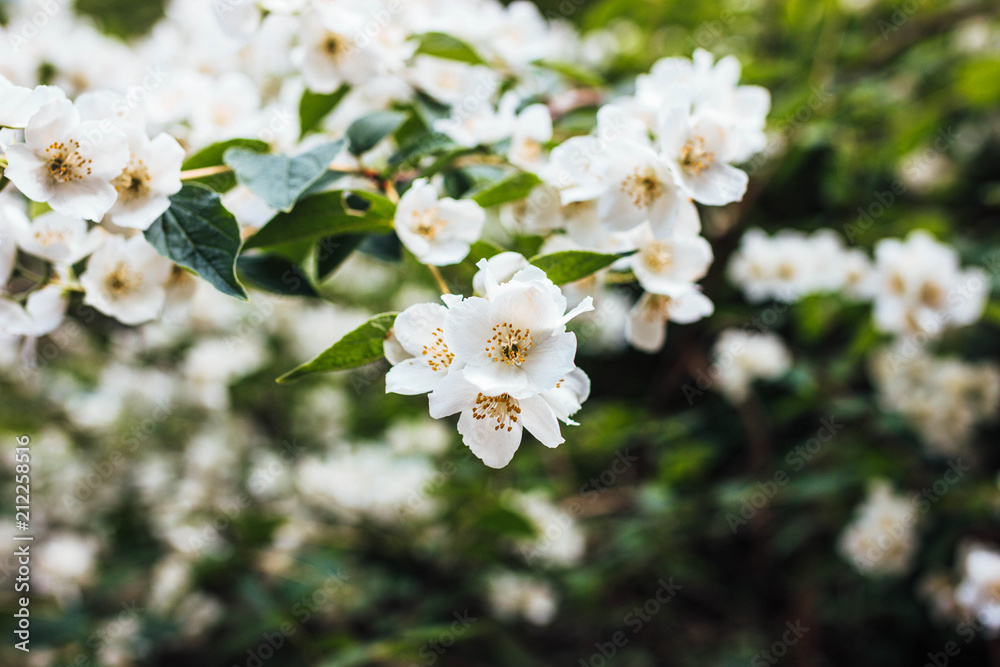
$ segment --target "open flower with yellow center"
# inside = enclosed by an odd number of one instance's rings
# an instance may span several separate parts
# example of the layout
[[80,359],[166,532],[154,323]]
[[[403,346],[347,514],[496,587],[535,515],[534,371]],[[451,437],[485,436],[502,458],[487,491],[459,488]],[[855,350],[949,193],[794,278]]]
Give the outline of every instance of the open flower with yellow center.
[[685,194],[700,203],[707,205],[722,205],[741,200],[746,191],[748,180],[747,174],[728,163],[732,162],[732,148],[727,144],[725,124],[722,119],[708,112],[690,115],[685,108],[674,107],[667,110],[660,120],[658,141],[663,157],[667,160],[679,186]]
[[25,128],[25,142],[10,146],[7,153],[9,163],[4,174],[24,195],[37,202],[46,202],[57,212],[99,222],[116,201],[117,192],[110,182],[122,172],[128,161],[128,149],[125,135],[115,128],[102,126],[98,121],[81,121],[79,111],[66,99],[56,99],[45,104],[31,117]]
[[149,321],[159,316],[166,299],[166,285],[171,275],[172,263],[161,255],[138,233],[127,240],[123,236],[110,235],[91,257],[80,281],[86,292],[84,302],[125,324],[134,325]]
[[18,245],[24,252],[60,265],[72,265],[87,256],[99,246],[104,236],[103,230],[97,227],[88,231],[87,223],[80,218],[65,215],[55,212],[48,212],[37,217],[28,224],[20,228],[18,238]]
[[485,260],[481,260],[478,266],[483,271],[486,297],[471,297],[451,306],[444,327],[444,338],[457,361],[461,363],[463,377],[488,395],[530,393],[537,393],[550,389],[575,368],[576,335],[566,330],[566,323],[576,315],[594,309],[589,297],[567,314],[566,296],[536,267],[529,267],[518,272],[507,282],[501,284],[496,281]]
[[651,353],[659,351],[666,340],[667,322],[671,321],[681,324],[689,324],[711,315],[714,311],[714,304],[693,283],[673,288],[670,294],[661,294],[645,293],[631,310],[626,321],[625,336],[629,343],[638,349]]
[[117,201],[109,212],[110,219],[116,226],[145,230],[163,213],[170,207],[169,197],[181,189],[180,173],[185,154],[183,149],[174,138],[166,134],[161,134],[151,140],[142,132],[132,132],[129,136],[130,159],[126,167],[112,182],[118,194]]
[[704,277],[713,261],[713,254],[711,246],[703,237],[693,233],[678,231],[674,236],[664,239],[656,239],[651,231],[644,225],[638,236],[640,250],[628,258],[631,267],[638,281],[645,291],[660,294],[673,294]]
[[478,240],[485,222],[485,211],[473,200],[440,199],[434,186],[422,179],[413,183],[400,200],[395,213],[395,228],[401,242],[423,263],[444,266],[461,262],[468,254],[471,244]]
[[394,339],[408,356],[389,360],[395,364],[386,375],[386,392],[410,395],[431,392],[451,369],[454,356],[445,342],[443,327],[449,309],[439,304],[428,303],[411,306],[397,316],[393,326]]

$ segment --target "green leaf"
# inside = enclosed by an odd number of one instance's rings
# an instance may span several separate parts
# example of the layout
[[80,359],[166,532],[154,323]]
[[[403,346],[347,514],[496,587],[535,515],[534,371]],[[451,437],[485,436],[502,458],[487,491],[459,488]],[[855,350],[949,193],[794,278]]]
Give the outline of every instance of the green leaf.
[[468,259],[473,260],[473,264],[481,259],[488,259],[504,251],[502,248],[488,241],[480,240],[471,244]]
[[437,32],[428,32],[418,36],[419,44],[415,53],[472,64],[485,64],[484,60],[480,57],[472,46],[465,42],[445,33]]
[[320,297],[305,272],[297,265],[285,258],[277,255],[258,254],[240,256],[237,261],[237,267],[247,281],[259,287],[278,294],[294,296]]
[[[332,191],[301,199],[291,212],[278,214],[255,234],[249,238],[245,244],[247,248],[268,247],[299,240],[316,240],[324,237],[360,233],[384,233],[392,230],[392,216],[382,203],[370,205],[368,211],[351,211],[345,204],[345,191]],[[377,202],[379,195],[373,195],[372,199]]]
[[360,155],[371,149],[386,136],[396,131],[407,119],[407,114],[394,111],[378,111],[362,117],[355,121],[348,127],[347,134],[351,152],[356,155]]
[[178,264],[195,272],[223,293],[245,300],[249,298],[235,275],[235,266],[241,243],[240,228],[234,216],[222,206],[219,195],[207,188],[199,185],[187,184],[176,194],[170,197],[170,207],[145,232],[146,239],[162,254]]
[[[199,151],[187,159],[182,166],[183,171],[224,165],[223,155],[231,148],[240,148],[260,153],[266,153],[270,148],[268,144],[260,140],[237,138],[213,144]],[[237,178],[230,172],[226,172],[196,179],[185,181],[191,183],[200,183],[218,192],[225,192],[235,186]]]
[[388,161],[390,166],[397,170],[408,166],[415,167],[424,156],[439,154],[449,150],[454,150],[457,146],[451,138],[441,133],[431,132],[418,137],[408,143],[390,157]]
[[588,251],[575,251],[571,250],[557,252],[532,258],[529,263],[542,269],[555,284],[560,285],[571,283],[586,277],[622,258],[633,253],[613,254],[605,254]]
[[486,208],[513,201],[524,199],[541,181],[536,175],[525,172],[519,172],[496,182],[486,185],[475,192],[471,197],[475,201],[481,206]]
[[322,120],[334,110],[350,90],[349,86],[344,84],[334,92],[326,94],[313,92],[308,89],[304,91],[299,103],[300,133],[300,138],[313,131],[317,130]]
[[273,208],[286,212],[291,210],[301,195],[314,183],[328,172],[330,163],[343,148],[345,140],[341,139],[318,147],[306,153],[293,157],[278,155],[262,154],[240,148],[228,149],[224,155],[224,161],[234,170],[238,182],[248,187]]
[[316,252],[315,256],[317,281],[321,282],[335,271],[350,255],[367,236],[363,234],[344,234],[346,235],[324,237],[319,240],[316,246]]
[[534,65],[557,73],[572,81],[578,82],[588,86],[596,87],[600,87],[604,85],[603,79],[596,73],[592,71],[575,64],[564,62],[557,62],[540,60],[533,63]]
[[290,383],[308,375],[350,369],[374,362],[384,357],[383,347],[384,341],[398,313],[385,313],[376,316],[350,333],[311,361],[296,368],[276,379],[280,383]]

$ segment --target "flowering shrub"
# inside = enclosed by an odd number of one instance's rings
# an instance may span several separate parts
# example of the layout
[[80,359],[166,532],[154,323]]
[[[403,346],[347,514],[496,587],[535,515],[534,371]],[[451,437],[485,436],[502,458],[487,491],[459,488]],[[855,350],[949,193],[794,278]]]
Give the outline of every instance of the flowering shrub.
[[[1,432],[30,439],[31,467],[6,457],[1,490],[11,496],[30,470],[31,517],[0,516],[0,536],[32,532],[30,664],[575,664],[774,663],[787,653],[803,664],[914,664],[942,653],[974,665],[999,634],[1000,542],[992,439],[1000,400],[994,231],[998,30],[993,6],[893,7],[846,1],[811,15],[803,7],[727,1],[690,8],[612,0],[534,3],[319,0],[171,0],[156,21],[109,9],[26,0],[0,7],[0,340]],[[21,608],[12,561],[0,563],[0,605]],[[122,42],[100,30],[136,24],[142,33]],[[26,645],[0,647],[0,654],[22,661]],[[945,80],[950,104],[928,97]],[[900,630],[875,634],[886,618]]]

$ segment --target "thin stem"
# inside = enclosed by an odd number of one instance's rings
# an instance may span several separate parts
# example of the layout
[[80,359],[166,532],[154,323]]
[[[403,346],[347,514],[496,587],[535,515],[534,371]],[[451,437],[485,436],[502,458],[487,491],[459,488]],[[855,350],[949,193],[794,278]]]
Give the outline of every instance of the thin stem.
[[219,174],[231,171],[231,168],[225,165],[216,166],[187,170],[181,172],[180,176],[181,180],[191,180]]
[[451,294],[450,288],[448,286],[442,275],[437,267],[431,264],[426,264],[427,267],[434,278],[442,294]]

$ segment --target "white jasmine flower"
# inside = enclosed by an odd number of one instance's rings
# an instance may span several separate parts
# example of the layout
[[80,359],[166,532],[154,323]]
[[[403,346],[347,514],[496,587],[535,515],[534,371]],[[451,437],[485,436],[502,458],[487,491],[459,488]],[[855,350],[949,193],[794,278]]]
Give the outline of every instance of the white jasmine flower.
[[508,281],[516,274],[530,265],[527,259],[519,253],[511,251],[505,251],[487,259],[485,268],[479,270],[473,277],[473,288],[476,295],[482,296],[486,294],[486,271],[491,272],[497,282],[503,283]]
[[899,574],[906,571],[916,546],[915,524],[916,520],[914,502],[908,497],[894,493],[888,482],[878,481],[873,484],[865,501],[858,507],[856,518],[845,530],[839,542],[840,551],[864,574]]
[[1000,553],[996,549],[981,545],[973,545],[965,554],[962,563],[963,577],[955,592],[955,601],[964,611],[974,617],[987,628],[992,637],[1000,630]]
[[644,293],[630,312],[626,321],[625,330],[626,340],[636,348],[646,352],[652,353],[661,349],[666,339],[667,322],[671,321],[681,324],[689,324],[709,316],[714,312],[714,305],[694,284],[687,284],[668,288],[669,294]]
[[115,202],[117,194],[110,181],[119,175],[128,162],[128,149],[125,136],[118,129],[102,127],[97,121],[80,122],[79,113],[70,101],[58,99],[45,104],[29,121],[25,129],[25,143],[12,145],[7,153],[9,163],[5,174],[18,189],[33,201],[46,202],[57,212],[98,222]]
[[418,54],[406,73],[414,85],[445,104],[456,106],[471,95],[477,95],[483,99],[493,98],[501,78],[491,69],[466,63]]
[[750,333],[730,328],[721,333],[713,349],[713,367],[717,375],[717,387],[731,402],[738,403],[746,399],[753,381],[757,379],[775,380],[784,374],[791,367],[791,355],[784,343],[778,336],[770,332],[760,333]]
[[88,231],[87,222],[80,218],[50,211],[37,217],[27,226],[22,229],[17,243],[24,252],[46,260],[58,265],[72,265],[93,252],[101,243],[105,235],[103,231],[96,227]]
[[53,86],[38,86],[33,89],[14,85],[0,74],[0,127],[15,128],[24,128],[32,116],[45,104],[55,99],[65,99],[65,94],[60,88]]
[[512,572],[503,572],[490,576],[488,583],[488,597],[491,609],[498,618],[509,621],[521,617],[536,625],[542,626],[551,622],[557,611],[556,594],[548,582]]
[[660,237],[668,236],[672,232],[681,199],[669,163],[650,147],[626,140],[613,143],[608,149],[602,181],[603,185],[598,201],[598,213],[603,223],[613,230],[626,231],[648,221],[655,234]]
[[543,104],[533,104],[524,108],[518,115],[515,122],[509,153],[509,159],[511,163],[529,172],[536,172],[545,165],[545,157],[544,144],[552,140],[553,131],[551,114],[548,107]]
[[539,268],[529,267],[517,273],[510,281],[499,284],[488,270],[486,260],[481,260],[478,265],[485,273],[486,298],[472,297],[451,305],[444,326],[444,338],[456,361],[463,364],[462,371],[465,378],[489,395],[524,392],[533,394],[552,388],[575,367],[576,335],[566,331],[566,323],[578,314],[594,309],[589,297],[567,314],[567,299]]
[[722,122],[712,115],[706,114],[690,116],[684,108],[673,107],[665,113],[661,122],[658,140],[660,149],[669,160],[669,164],[682,190],[694,200],[707,205],[722,205],[741,200],[746,191],[749,179],[746,173],[730,165],[731,155],[726,143],[726,133]]
[[157,318],[163,307],[166,297],[165,287],[171,273],[172,263],[160,255],[140,234],[127,239],[112,234],[93,254],[80,281],[86,292],[84,302],[105,314],[114,317],[125,324],[134,325]]
[[394,339],[410,357],[396,362],[386,375],[386,392],[412,395],[430,392],[449,373],[454,356],[445,344],[443,327],[448,313],[448,308],[437,304],[428,303],[411,306],[396,317],[393,327]]
[[556,414],[542,395],[521,392],[515,396],[509,393],[487,394],[463,378],[462,373],[452,373],[443,378],[429,397],[430,415],[437,419],[461,412],[457,428],[463,437],[463,441],[488,467],[501,468],[509,463],[520,444],[525,429],[547,447],[555,447],[563,442]]
[[151,140],[144,133],[134,132],[129,135],[130,158],[126,168],[111,182],[118,194],[117,200],[108,214],[111,222],[120,227],[146,230],[170,206],[169,196],[177,193],[181,188],[180,174],[185,152],[173,137],[163,133]]
[[496,110],[488,103],[480,103],[470,110],[465,105],[456,105],[448,118],[439,119],[434,122],[434,129],[446,135],[461,146],[470,148],[482,145],[489,145],[510,137],[514,129],[518,99],[514,93],[507,93],[502,97]]
[[437,188],[422,179],[413,183],[400,200],[395,213],[395,228],[400,240],[422,263],[440,266],[458,263],[468,255],[470,245],[479,239],[485,220],[485,211],[473,200],[438,199]]
[[643,289],[656,294],[669,295],[684,291],[686,287],[701,279],[707,272],[713,258],[711,245],[703,237],[685,233],[678,233],[666,239],[656,239],[647,225],[639,236],[640,251],[628,258],[630,266]]
[[978,269],[960,270],[958,253],[951,247],[938,242],[924,231],[911,232],[904,241],[892,239],[881,240],[876,246],[873,277],[875,325],[881,330],[897,334],[938,336],[945,328],[967,325],[979,319],[984,309],[989,290],[989,281],[984,271]]

